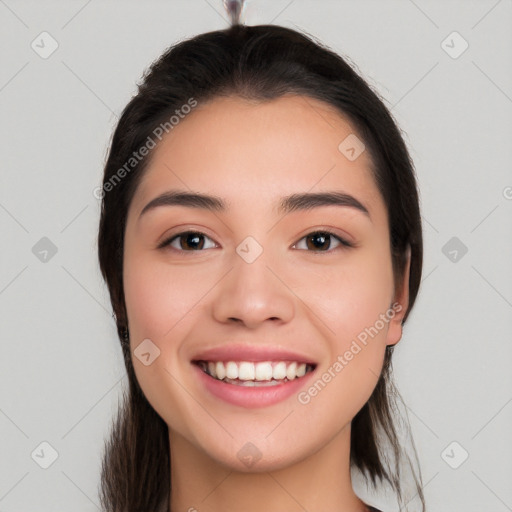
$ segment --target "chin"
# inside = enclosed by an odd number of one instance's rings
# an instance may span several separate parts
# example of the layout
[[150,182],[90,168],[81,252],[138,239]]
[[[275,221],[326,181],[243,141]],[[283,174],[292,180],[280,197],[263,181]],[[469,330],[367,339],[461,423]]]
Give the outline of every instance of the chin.
[[291,466],[300,460],[300,457],[292,457],[277,453],[273,453],[269,455],[265,455],[259,451],[254,451],[247,444],[240,449],[236,454],[223,454],[221,458],[214,454],[210,454],[210,457],[213,457],[215,461],[230,471],[249,474],[265,473],[279,471]]
[[306,459],[317,451],[321,446],[313,446],[304,439],[303,444],[297,439],[293,443],[289,442],[289,436],[286,432],[280,436],[273,439],[265,439],[261,432],[253,437],[246,431],[244,441],[240,436],[236,436],[228,442],[221,444],[218,439],[204,439],[196,446],[202,451],[204,455],[227,470],[242,473],[262,473],[278,471],[289,467]]

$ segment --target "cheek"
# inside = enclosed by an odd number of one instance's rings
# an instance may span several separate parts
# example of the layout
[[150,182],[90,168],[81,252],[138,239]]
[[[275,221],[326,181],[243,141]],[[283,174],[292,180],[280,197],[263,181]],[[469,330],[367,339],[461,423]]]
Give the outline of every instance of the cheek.
[[125,298],[131,333],[136,333],[139,337],[159,339],[163,339],[167,336],[173,338],[172,331],[178,332],[201,307],[201,299],[214,282],[211,270],[207,272],[201,270],[193,271],[172,267],[154,259],[140,257],[136,259],[127,258],[124,279]]
[[313,306],[329,329],[328,334],[328,356],[318,369],[318,375],[308,388],[298,397],[300,403],[305,405],[309,414],[328,425],[343,425],[350,421],[367,401],[375,388],[381,371],[385,353],[393,286],[391,266],[382,261],[376,260],[364,262],[360,260],[357,265],[349,266],[342,271],[328,276],[323,280],[323,287],[318,280],[311,291],[310,299]]
[[[160,350],[159,356],[149,365],[142,364],[136,356],[132,357],[134,369],[137,380],[149,402],[166,423],[179,431],[186,431],[186,424],[184,418],[197,414],[194,405],[179,383],[183,381],[184,368],[180,356],[181,341],[197,321],[197,315],[204,314],[201,307],[201,299],[214,282],[211,271],[208,275],[173,268],[154,257],[145,257],[141,254],[134,257],[128,253],[124,265],[124,281],[125,299],[129,321],[131,351],[134,352],[143,339],[150,339]],[[171,414],[178,409],[182,414]]]
[[349,421],[355,415],[368,399],[374,389],[381,371],[385,353],[387,332],[389,327],[389,316],[393,293],[393,276],[390,258],[377,256],[386,252],[372,250],[367,252],[360,252],[352,258],[341,268],[320,272],[310,282],[314,284],[303,290],[309,289],[308,302],[327,327],[329,356],[319,369],[316,383],[310,393],[306,390],[305,400],[311,399],[312,413],[330,416],[334,422],[342,410],[344,421]]
[[326,268],[316,274],[314,279],[308,279],[308,286],[303,289],[308,292],[309,301],[324,319],[331,332],[342,346],[350,339],[357,336],[361,331],[372,326],[390,307],[393,294],[393,277],[390,258],[376,257],[377,252],[371,251],[361,252],[348,260],[346,264],[337,268]]

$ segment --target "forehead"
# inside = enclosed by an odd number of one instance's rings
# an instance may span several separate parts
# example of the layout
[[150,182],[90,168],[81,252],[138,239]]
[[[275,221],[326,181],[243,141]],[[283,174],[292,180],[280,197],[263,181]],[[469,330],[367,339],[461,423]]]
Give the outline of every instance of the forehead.
[[291,95],[268,101],[250,101],[236,97],[222,97],[196,107],[166,134],[151,155],[151,160],[134,197],[134,207],[139,210],[154,196],[172,187],[207,192],[228,198],[228,203],[246,205],[248,199],[261,203],[296,192],[317,191],[336,188],[364,197],[367,202],[383,204],[374,181],[369,154],[351,123],[331,106],[313,98],[297,95]]

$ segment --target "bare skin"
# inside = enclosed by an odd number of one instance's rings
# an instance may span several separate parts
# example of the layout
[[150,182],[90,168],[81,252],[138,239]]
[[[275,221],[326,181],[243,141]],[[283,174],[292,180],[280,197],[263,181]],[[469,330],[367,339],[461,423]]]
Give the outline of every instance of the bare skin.
[[[371,395],[381,371],[386,345],[396,344],[402,336],[401,321],[408,305],[408,274],[396,290],[391,262],[387,210],[372,176],[367,150],[352,162],[337,147],[354,129],[346,120],[323,103],[303,96],[289,96],[261,104],[236,98],[222,98],[198,107],[175,127],[152,152],[151,162],[130,206],[126,228],[123,277],[132,351],[146,338],[159,348],[161,354],[147,367],[134,357],[135,372],[147,399],[168,425],[171,454],[171,512],[262,512],[365,512],[368,508],[353,490],[349,466],[351,421]],[[201,350],[233,343],[290,349],[316,362],[315,377],[303,390],[301,402],[297,393],[276,404],[254,408],[239,407],[210,394],[199,381],[191,360]],[[340,191],[358,200],[368,213],[353,206],[325,205],[283,213],[276,211],[280,199],[291,194]],[[139,216],[146,203],[170,189],[213,195],[226,201],[225,212],[180,205],[156,207]],[[378,324],[378,332],[338,370],[333,370],[333,364],[346,354],[362,331]],[[249,235],[262,247],[262,253],[250,264],[235,250]],[[255,446],[260,458],[251,467],[238,455],[247,442]],[[307,389],[330,370],[331,380],[316,393]],[[332,231],[325,244],[311,243],[310,233]],[[199,232],[199,245],[191,246],[183,231]],[[395,304],[391,320],[376,323]],[[160,243],[172,238],[169,245],[158,248]],[[348,248],[336,236],[352,244]]]

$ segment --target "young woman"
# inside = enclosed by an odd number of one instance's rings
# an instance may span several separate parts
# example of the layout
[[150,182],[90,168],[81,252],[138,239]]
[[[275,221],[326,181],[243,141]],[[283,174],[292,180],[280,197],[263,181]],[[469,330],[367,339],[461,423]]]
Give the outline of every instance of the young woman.
[[[400,131],[380,99],[341,57],[301,33],[280,26],[239,26],[200,35],[171,47],[147,72],[136,96],[128,103],[115,130],[104,173],[99,239],[99,263],[110,293],[130,386],[105,448],[101,488],[102,507],[109,512],[333,511],[352,512],[377,511],[355,495],[350,472],[357,469],[378,489],[378,482],[391,484],[402,507],[404,502],[400,465],[402,450],[393,419],[395,393],[391,379],[391,356],[418,292],[422,265],[422,231],[414,170]],[[420,477],[416,477],[418,496],[425,509]]]

